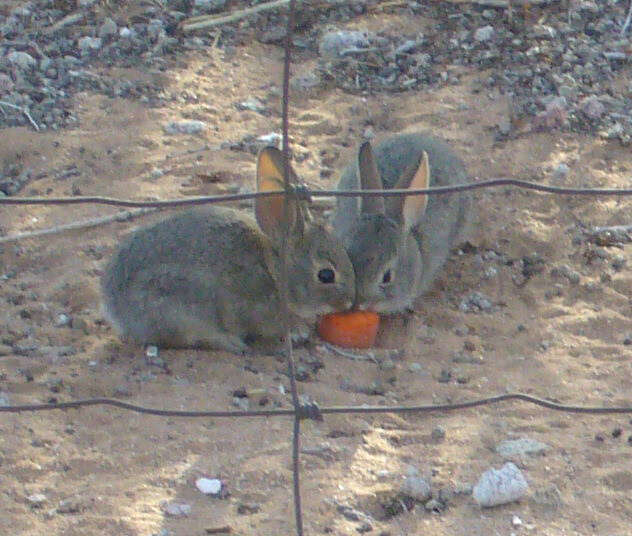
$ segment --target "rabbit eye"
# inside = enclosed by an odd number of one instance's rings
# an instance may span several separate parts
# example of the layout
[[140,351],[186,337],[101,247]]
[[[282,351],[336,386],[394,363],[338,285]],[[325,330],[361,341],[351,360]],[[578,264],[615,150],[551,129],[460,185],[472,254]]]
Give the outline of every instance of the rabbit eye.
[[387,284],[391,282],[392,278],[392,274],[390,269],[388,270],[386,270],[383,275],[382,282],[383,284]]
[[318,280],[322,283],[328,284],[336,282],[335,281],[335,271],[329,268],[323,268],[325,269],[321,269],[318,273]]

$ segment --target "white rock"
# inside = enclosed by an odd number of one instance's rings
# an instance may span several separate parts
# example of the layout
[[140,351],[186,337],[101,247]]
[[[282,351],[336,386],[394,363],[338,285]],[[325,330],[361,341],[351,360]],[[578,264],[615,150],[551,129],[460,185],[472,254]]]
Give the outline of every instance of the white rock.
[[198,134],[206,130],[207,126],[205,122],[197,120],[187,120],[183,121],[172,121],[163,126],[164,129],[167,134]]
[[606,111],[605,107],[595,95],[588,97],[584,99],[579,103],[579,107],[584,114],[591,119],[598,119],[602,117]]
[[512,520],[512,524],[514,527],[521,526],[523,523],[521,519],[516,515],[513,515]]
[[496,452],[504,458],[512,458],[517,456],[530,455],[537,455],[541,454],[550,448],[548,445],[539,441],[527,438],[518,438],[520,439],[508,440],[503,441],[497,445]]
[[123,27],[119,29],[119,36],[124,39],[128,39],[134,36],[135,34],[134,30],[131,29],[127,27]]
[[146,356],[152,358],[154,358],[158,356],[158,347],[154,345],[148,345],[146,348]]
[[217,479],[212,479],[201,477],[196,480],[195,484],[199,491],[205,494],[210,495],[217,495],[220,493],[222,486],[221,480]]
[[473,490],[473,497],[478,504],[483,507],[489,507],[509,503],[518,500],[524,496],[528,489],[528,485],[522,473],[515,464],[510,462],[505,464],[502,468],[497,470],[493,468],[483,473]]
[[237,108],[240,110],[247,110],[261,113],[266,111],[265,105],[259,100],[255,98],[251,98],[245,101],[244,101],[237,104]]
[[281,143],[282,139],[282,135],[278,133],[272,132],[267,134],[259,136],[256,140],[259,142],[264,143],[275,146],[277,146]]
[[88,36],[84,36],[78,40],[77,45],[83,55],[89,54],[90,52],[95,51],[100,49],[102,45],[102,39]]
[[25,52],[17,51],[12,51],[8,54],[7,58],[10,62],[16,65],[23,70],[28,70],[33,69],[36,65],[36,60],[29,54]]
[[480,42],[488,41],[492,39],[495,35],[495,31],[493,27],[489,25],[482,27],[477,29],[474,34],[474,39]]
[[100,38],[106,38],[117,34],[118,28],[116,23],[108,16],[100,27],[98,33]]
[[563,179],[569,174],[570,170],[569,166],[568,165],[564,163],[560,163],[555,169],[553,173],[554,178],[558,180]]
[[39,507],[48,500],[46,496],[43,494],[39,493],[35,493],[28,496],[26,498],[30,505],[34,506],[35,507]]
[[72,323],[72,318],[68,315],[64,313],[61,313],[56,316],[55,321],[55,326],[58,327],[63,327],[70,326]]

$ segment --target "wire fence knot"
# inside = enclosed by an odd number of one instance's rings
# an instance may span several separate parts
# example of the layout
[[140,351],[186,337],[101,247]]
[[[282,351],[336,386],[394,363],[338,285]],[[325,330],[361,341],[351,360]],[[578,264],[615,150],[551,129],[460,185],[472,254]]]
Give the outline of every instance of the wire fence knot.
[[312,401],[313,402],[305,402],[300,404],[296,409],[296,414],[300,420],[311,419],[317,421],[323,421],[324,419],[319,406],[317,403]]
[[299,184],[291,185],[291,190],[292,194],[296,197],[298,201],[306,202],[311,204],[313,200],[312,199],[312,194],[310,189],[306,185],[302,183],[297,183]]

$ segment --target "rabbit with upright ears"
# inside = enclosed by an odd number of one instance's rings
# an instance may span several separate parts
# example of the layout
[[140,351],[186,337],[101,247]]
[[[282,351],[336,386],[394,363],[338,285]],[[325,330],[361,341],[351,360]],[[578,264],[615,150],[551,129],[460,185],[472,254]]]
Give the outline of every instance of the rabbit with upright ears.
[[[284,238],[284,198],[279,195],[255,199],[255,219],[244,212],[216,205],[182,212],[135,232],[122,244],[105,270],[102,283],[106,314],[128,341],[167,347],[197,347],[219,349],[240,353],[256,350],[277,350],[284,335],[279,291],[281,265],[280,250]],[[315,320],[318,315],[348,309],[353,302],[355,291],[353,267],[340,241],[323,226],[312,222],[303,203],[293,196],[288,202],[290,230],[287,237],[288,263],[288,300],[292,320],[300,323]],[[257,191],[283,190],[284,159],[281,152],[271,146],[259,152],[257,166]]]
[[[397,313],[413,308],[423,293],[428,290],[453,247],[460,238],[469,219],[470,199],[468,194],[460,192],[446,195],[391,197],[338,197],[334,218],[334,230],[343,242],[354,267],[356,283],[355,308],[385,313]],[[468,180],[464,165],[445,142],[425,133],[411,133],[392,136],[376,146],[374,151],[369,141],[361,145],[356,160],[343,171],[338,186],[338,190],[357,189],[420,189],[464,183]]]

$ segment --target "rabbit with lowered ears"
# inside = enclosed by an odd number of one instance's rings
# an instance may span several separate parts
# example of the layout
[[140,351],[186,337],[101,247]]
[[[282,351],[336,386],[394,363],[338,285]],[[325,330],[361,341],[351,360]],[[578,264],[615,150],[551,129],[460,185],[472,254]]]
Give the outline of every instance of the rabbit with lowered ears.
[[[236,353],[258,350],[279,350],[284,335],[279,292],[281,264],[280,252],[283,239],[284,196],[258,197],[255,202],[255,219],[245,212],[215,205],[180,212],[157,223],[137,230],[122,244],[105,270],[102,283],[106,314],[126,339],[139,344],[153,344],[163,347],[195,347],[221,349]],[[288,275],[288,297],[290,313],[296,324],[314,321],[318,315],[347,309],[352,305],[355,294],[354,270],[341,242],[324,227],[311,221],[304,203],[293,197],[289,200]],[[259,152],[257,164],[257,190],[264,191],[283,189],[284,158],[276,148],[268,147]]]
[[[397,313],[413,308],[420,298],[430,287],[454,246],[461,237],[468,223],[470,210],[470,198],[467,193],[459,192],[445,195],[359,198],[351,197],[338,197],[333,222],[335,232],[341,238],[354,267],[356,283],[355,307],[382,313]],[[337,189],[421,189],[465,183],[468,179],[463,163],[446,143],[424,132],[393,135],[377,145],[374,150],[369,142],[362,144],[357,155],[357,160],[343,170]]]

